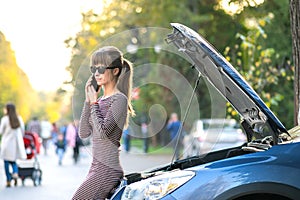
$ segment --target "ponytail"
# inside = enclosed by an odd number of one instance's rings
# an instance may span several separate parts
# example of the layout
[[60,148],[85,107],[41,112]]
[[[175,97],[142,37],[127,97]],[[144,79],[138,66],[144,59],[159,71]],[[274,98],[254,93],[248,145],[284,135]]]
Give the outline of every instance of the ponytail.
[[132,105],[131,100],[132,85],[133,77],[133,67],[131,62],[124,58],[123,57],[123,61],[122,72],[118,80],[117,86],[118,90],[127,96],[128,102],[128,113],[125,125],[126,128],[128,125],[129,118],[129,114],[133,117],[135,116],[135,112]]

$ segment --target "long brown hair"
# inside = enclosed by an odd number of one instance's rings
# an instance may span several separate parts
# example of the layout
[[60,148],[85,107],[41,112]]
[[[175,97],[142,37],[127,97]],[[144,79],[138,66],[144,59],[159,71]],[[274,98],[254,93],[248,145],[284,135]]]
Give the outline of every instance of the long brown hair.
[[94,66],[99,64],[103,64],[106,66],[111,66],[119,68],[119,72],[116,77],[117,86],[118,90],[127,96],[128,102],[128,112],[127,119],[125,125],[126,128],[128,125],[129,113],[131,116],[135,116],[135,112],[132,105],[131,100],[132,83],[133,79],[133,67],[132,63],[123,57],[123,53],[117,48],[113,46],[104,46],[93,53],[90,64]]
[[16,111],[15,105],[11,103],[7,103],[9,104],[6,104],[7,115],[8,115],[11,128],[14,129],[18,128],[19,126],[20,128],[20,122],[18,117]]

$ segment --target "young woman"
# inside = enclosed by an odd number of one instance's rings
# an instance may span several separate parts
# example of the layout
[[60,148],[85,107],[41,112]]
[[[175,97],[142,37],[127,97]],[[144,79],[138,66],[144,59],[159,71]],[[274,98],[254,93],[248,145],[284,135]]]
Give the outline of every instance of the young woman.
[[[92,152],[93,158],[89,172],[86,178],[75,193],[72,199],[99,199],[103,200],[108,197],[110,192],[118,185],[123,176],[123,170],[120,164],[119,155],[120,140],[124,127],[127,127],[129,114],[134,115],[134,111],[131,104],[131,94],[133,69],[131,63],[124,58],[120,50],[112,46],[105,46],[94,52],[91,58],[91,69],[92,75],[86,83],[85,90],[86,97],[79,124],[79,134],[80,138],[92,137]],[[93,75],[100,88],[97,92],[93,86],[92,79]],[[102,88],[103,94],[99,99],[98,96]]]
[[[21,117],[17,115],[16,110],[14,104],[7,104],[4,110],[4,115],[1,120],[0,129],[0,134],[2,134],[1,145],[1,157],[4,161],[4,165],[7,182],[6,186],[9,187],[11,186],[11,180],[14,179],[14,184],[17,185],[18,171],[18,167],[16,163],[16,159],[26,159],[26,154],[23,139],[24,125],[23,121]],[[11,176],[10,169],[10,164],[12,167],[12,174]]]

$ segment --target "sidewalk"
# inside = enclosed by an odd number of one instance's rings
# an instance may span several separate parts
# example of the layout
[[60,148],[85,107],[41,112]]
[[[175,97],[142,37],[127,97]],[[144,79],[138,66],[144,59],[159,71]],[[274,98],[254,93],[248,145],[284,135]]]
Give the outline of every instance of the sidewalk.
[[[41,168],[43,172],[42,179],[42,185],[40,186],[34,187],[31,179],[25,179],[25,186],[22,186],[20,178],[17,187],[6,188],[5,185],[6,180],[2,160],[0,160],[0,200],[6,200],[20,199],[25,200],[51,200],[55,199],[60,200],[69,200],[77,188],[84,179],[88,171],[92,157],[90,153],[90,148],[85,147],[81,149],[81,158],[76,165],[73,163],[72,154],[72,149],[67,149],[62,166],[58,166],[58,160],[52,147],[49,151],[48,155],[46,156],[42,154],[38,156]],[[171,155],[151,155],[140,153],[140,150],[134,150],[128,154],[121,150],[121,161],[125,174],[142,171],[148,169],[165,164],[169,163],[171,159]]]
[[84,178],[88,170],[88,165],[90,161],[90,156],[88,156],[87,152],[82,149],[81,154],[81,159],[78,164],[74,165],[72,157],[72,149],[67,149],[62,166],[58,166],[58,160],[53,147],[48,150],[48,156],[42,154],[38,155],[38,158],[42,172],[43,172],[41,186],[34,187],[33,182],[30,178],[25,179],[25,186],[22,186],[20,178],[18,181],[18,187],[5,188],[6,179],[3,166],[3,160],[0,161],[0,199],[3,200],[19,199],[26,200],[32,200],[39,199],[43,200],[52,199],[70,199],[73,193],[79,185]]

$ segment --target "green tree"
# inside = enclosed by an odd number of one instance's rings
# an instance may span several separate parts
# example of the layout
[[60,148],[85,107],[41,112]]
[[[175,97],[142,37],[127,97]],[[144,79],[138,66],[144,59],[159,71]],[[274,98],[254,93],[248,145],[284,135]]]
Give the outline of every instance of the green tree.
[[[0,107],[4,107],[6,103],[11,102],[15,104],[20,114],[24,119],[25,122],[30,116],[36,105],[38,101],[37,96],[35,92],[32,88],[29,82],[27,75],[18,67],[14,53],[11,48],[9,43],[2,32],[0,32],[0,89],[1,93],[0,98]],[[2,116],[2,109],[0,109],[0,113]]]
[[[82,23],[82,31],[78,33],[75,38],[69,38],[66,42],[67,46],[73,49],[73,56],[71,64],[68,68],[73,77],[73,85],[76,85],[75,80],[78,82],[85,82],[86,76],[81,80],[78,76],[79,67],[85,63],[84,65],[88,66],[87,57],[93,49],[108,37],[112,35],[132,28],[152,26],[159,27],[165,27],[170,29],[170,22],[188,23],[186,25],[190,26],[196,30],[203,33],[212,41],[221,48],[229,43],[232,39],[235,33],[236,25],[233,21],[230,16],[226,15],[222,10],[217,11],[213,8],[216,1],[192,1],[180,1],[174,4],[174,1],[168,0],[162,2],[157,0],[151,1],[141,0],[143,1],[129,0],[127,1],[114,1],[107,5],[101,14],[97,14],[92,11],[83,14]],[[134,64],[139,65],[150,62],[166,64],[175,68],[180,71],[181,70],[180,63],[175,59],[177,56],[164,54],[156,55],[154,51],[140,50],[135,54]],[[157,91],[150,97],[149,95],[144,98],[151,98],[146,101],[159,102],[163,97],[164,93]],[[141,41],[138,37],[140,33],[132,33],[132,41],[139,46]],[[75,95],[81,95],[81,97],[76,96],[76,99],[85,98],[77,91],[83,91],[83,87],[75,88]],[[170,109],[174,110],[177,106],[176,101],[171,102],[166,102]],[[217,38],[216,34],[219,30],[223,31]],[[151,87],[152,91],[161,89]],[[189,64],[185,62],[183,65],[189,65]],[[180,8],[180,13],[176,12]],[[223,22],[222,24],[218,22]],[[148,90],[148,88],[143,89]]]
[[[170,22],[177,22],[187,25],[201,34],[221,52],[225,52],[231,62],[258,92],[276,114],[291,113],[292,91],[288,88],[293,81],[291,77],[292,71],[290,54],[291,50],[289,43],[290,33],[289,35],[288,3],[270,0],[260,4],[253,0],[238,0],[230,2],[237,2],[242,5],[240,11],[229,15],[227,10],[221,7],[221,0],[200,0],[177,1],[176,4],[171,0],[160,1],[156,0],[151,1],[143,0],[107,1],[102,13],[94,13],[92,10],[83,14],[82,23],[82,29],[75,38],[69,38],[66,42],[67,46],[73,50],[73,57],[68,69],[73,77],[72,83],[75,87],[74,99],[83,99],[74,103],[76,110],[81,110],[84,94],[83,86],[88,76],[87,70],[80,71],[80,66],[89,67],[88,56],[100,44],[105,44],[106,39],[123,31],[132,30],[128,43],[143,46],[141,36],[146,37],[133,28],[146,27],[162,27],[170,29]],[[156,54],[153,49],[139,49],[134,55],[126,55],[136,66],[148,63],[160,63],[172,67],[182,73],[193,84],[197,75],[188,70],[184,71],[182,67],[190,64],[185,60],[178,60],[178,56],[163,52]],[[178,102],[172,96],[166,88],[156,87],[150,85],[141,88],[140,100],[149,104],[159,101],[170,113],[178,108]],[[210,117],[210,97],[205,83],[201,81],[198,92],[201,96],[200,109],[203,117]],[[143,113],[149,108],[141,102],[136,101],[135,105],[138,112]],[[286,119],[281,119],[288,128],[290,125],[290,115]],[[145,78],[156,75],[144,73]],[[250,26],[253,21],[256,26]],[[120,40],[120,46],[124,45]],[[281,87],[273,87],[280,84]],[[279,29],[274,31],[275,26]],[[84,76],[77,76],[86,73]]]
[[[224,53],[230,61],[257,92],[271,109],[279,116],[286,116],[282,120],[286,127],[293,127],[293,100],[294,94],[292,89],[293,85],[293,80],[294,68],[291,63],[291,45],[290,47],[291,38],[288,13],[289,5],[287,1],[277,1],[269,0],[254,8],[250,6],[244,8],[243,12],[233,16],[238,20],[246,27],[245,32],[237,32],[236,39],[236,44],[227,48]],[[233,111],[230,107],[228,111]]]
[[61,119],[61,113],[67,113],[64,109],[65,104],[64,101],[64,97],[65,91],[59,89],[55,94],[50,94],[43,92],[37,93],[32,87],[27,76],[19,67],[16,62],[16,59],[8,41],[6,41],[4,34],[0,32],[0,89],[1,93],[0,98],[0,116],[2,116],[3,112],[2,108],[4,107],[6,103],[11,102],[15,104],[19,114],[21,115],[25,123],[29,121],[33,116],[42,117],[46,117],[53,122]]

